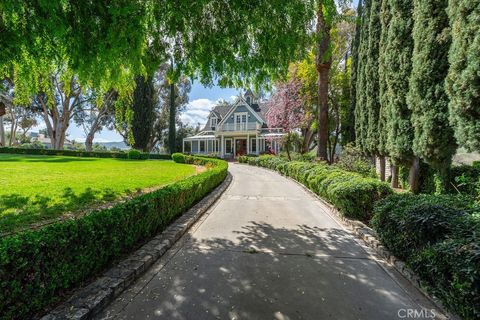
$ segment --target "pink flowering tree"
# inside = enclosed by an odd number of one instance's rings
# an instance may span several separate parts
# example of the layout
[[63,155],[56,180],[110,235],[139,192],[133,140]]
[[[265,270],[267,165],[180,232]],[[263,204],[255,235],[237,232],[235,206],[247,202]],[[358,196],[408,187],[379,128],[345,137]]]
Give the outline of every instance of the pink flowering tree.
[[307,121],[309,117],[305,111],[304,104],[301,93],[302,88],[300,82],[292,79],[287,82],[278,84],[276,90],[268,101],[268,111],[266,115],[266,119],[267,123],[270,128],[281,128],[286,133],[282,141],[285,147],[289,160],[291,160],[290,151],[293,146],[300,141],[296,130],[301,130]]

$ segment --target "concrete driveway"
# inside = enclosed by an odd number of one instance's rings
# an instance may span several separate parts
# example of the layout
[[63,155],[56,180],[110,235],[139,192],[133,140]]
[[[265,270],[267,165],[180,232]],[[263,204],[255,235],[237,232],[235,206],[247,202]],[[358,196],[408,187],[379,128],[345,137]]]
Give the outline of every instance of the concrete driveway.
[[99,315],[98,319],[367,319],[409,319],[408,313],[417,315],[416,319],[445,319],[428,300],[393,269],[370,253],[358,240],[332,217],[325,206],[295,183],[273,172],[259,168],[231,163],[230,168],[233,178],[231,186],[220,199],[198,223],[163,257],[138,281],[127,290]]

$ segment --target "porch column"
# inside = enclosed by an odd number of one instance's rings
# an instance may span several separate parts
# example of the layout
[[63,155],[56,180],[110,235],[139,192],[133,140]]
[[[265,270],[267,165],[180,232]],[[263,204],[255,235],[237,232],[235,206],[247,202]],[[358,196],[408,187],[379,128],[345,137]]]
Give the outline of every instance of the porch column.
[[247,134],[247,154],[251,153],[250,152],[250,143],[249,134]]
[[182,153],[185,153],[185,140],[182,140]]
[[224,137],[225,136],[221,135],[220,150],[220,157],[222,157],[223,159],[224,155]]

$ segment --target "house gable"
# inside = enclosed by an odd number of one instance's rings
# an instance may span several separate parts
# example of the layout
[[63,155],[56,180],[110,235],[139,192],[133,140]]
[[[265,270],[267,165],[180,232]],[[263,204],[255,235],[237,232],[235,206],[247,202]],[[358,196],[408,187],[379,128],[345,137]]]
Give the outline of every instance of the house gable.
[[236,113],[246,113],[248,114],[247,121],[250,122],[257,122],[263,125],[264,123],[263,119],[254,111],[242,97],[240,97],[224,117],[220,123],[218,125],[222,125],[226,123],[234,123],[234,119],[233,115]]

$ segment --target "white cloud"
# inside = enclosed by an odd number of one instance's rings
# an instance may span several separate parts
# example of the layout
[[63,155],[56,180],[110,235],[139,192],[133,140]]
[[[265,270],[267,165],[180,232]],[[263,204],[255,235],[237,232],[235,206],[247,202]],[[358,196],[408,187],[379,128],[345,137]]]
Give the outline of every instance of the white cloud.
[[199,99],[193,100],[187,105],[186,110],[182,113],[181,118],[183,122],[195,125],[198,123],[205,124],[207,120],[209,114],[214,105],[218,102],[203,98]]

